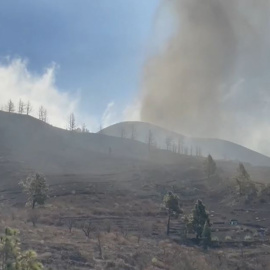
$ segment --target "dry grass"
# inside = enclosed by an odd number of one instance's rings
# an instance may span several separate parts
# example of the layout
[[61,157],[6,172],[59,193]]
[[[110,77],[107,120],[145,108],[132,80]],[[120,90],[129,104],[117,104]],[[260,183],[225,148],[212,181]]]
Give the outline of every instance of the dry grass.
[[[209,250],[205,252],[199,247],[182,246],[165,237],[167,218],[160,206],[162,199],[161,191],[174,189],[179,191],[179,195],[182,201],[185,214],[189,214],[196,199],[201,197],[211,212],[211,220],[227,222],[233,217],[245,222],[251,222],[262,210],[261,206],[250,213],[233,211],[227,204],[231,195],[227,190],[227,185],[222,189],[222,182],[217,183],[212,179],[210,184],[206,179],[191,179],[176,180],[177,170],[171,180],[161,174],[148,172],[149,183],[146,187],[145,181],[116,184],[109,192],[103,193],[102,189],[96,189],[94,194],[81,194],[77,192],[71,192],[76,186],[69,191],[66,187],[63,194],[57,190],[58,196],[50,198],[45,206],[37,208],[38,216],[36,227],[33,227],[33,217],[29,216],[29,210],[22,206],[14,207],[7,204],[0,204],[1,224],[0,231],[9,226],[17,228],[21,231],[23,248],[34,248],[39,254],[42,261],[48,269],[62,270],[67,269],[101,269],[162,270],[191,270],[195,269],[206,270],[236,270],[255,270],[268,269],[268,260],[269,248],[261,246],[243,248],[244,252],[239,248],[222,248]],[[248,229],[244,226],[232,228],[227,224],[229,231],[218,230],[212,233],[222,241],[230,235],[233,239],[242,238],[248,233],[253,235],[254,231]],[[90,221],[91,226],[86,235],[81,226],[88,225]],[[153,234],[155,228],[157,234]]]

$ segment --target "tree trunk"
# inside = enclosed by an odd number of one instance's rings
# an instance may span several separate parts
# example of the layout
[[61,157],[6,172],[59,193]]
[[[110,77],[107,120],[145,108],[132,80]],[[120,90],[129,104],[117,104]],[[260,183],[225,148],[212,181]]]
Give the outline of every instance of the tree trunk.
[[37,201],[33,200],[32,207],[33,210],[35,207],[36,202]]
[[167,229],[167,235],[171,234],[170,233],[170,223],[171,215],[169,212],[168,216]]
[[98,244],[99,254],[100,258],[104,259],[103,258],[102,245],[101,244],[100,235],[99,233],[97,237],[98,239]]

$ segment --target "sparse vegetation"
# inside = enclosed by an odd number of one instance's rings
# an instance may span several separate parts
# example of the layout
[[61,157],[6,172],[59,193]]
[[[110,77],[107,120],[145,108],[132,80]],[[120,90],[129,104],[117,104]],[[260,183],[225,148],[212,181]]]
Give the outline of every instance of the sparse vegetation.
[[[267,204],[254,203],[251,207],[246,207],[235,193],[235,182],[231,180],[236,165],[232,162],[218,161],[219,178],[227,181],[208,181],[202,163],[203,158],[173,154],[168,151],[153,149],[150,155],[159,160],[150,160],[131,160],[117,156],[117,147],[109,142],[104,149],[104,157],[110,161],[109,170],[101,158],[97,163],[94,158],[85,161],[92,170],[72,171],[75,166],[84,166],[76,153],[75,165],[68,163],[67,173],[47,170],[50,178],[50,197],[46,196],[46,207],[36,207],[45,202],[35,201],[33,194],[44,194],[29,183],[33,182],[24,180],[23,189],[27,195],[28,202],[34,209],[23,208],[24,198],[18,190],[17,181],[2,186],[0,206],[2,228],[9,226],[20,228],[23,249],[33,248],[40,254],[38,258],[44,264],[44,268],[61,270],[68,269],[130,269],[134,270],[175,269],[220,269],[224,270],[241,269],[249,270],[257,269],[256,264],[263,270],[262,265],[267,265],[267,247],[269,239],[266,229],[269,223],[265,216]],[[20,171],[17,164],[8,169],[15,174],[7,175],[7,179],[16,179],[30,172],[26,169]],[[260,178],[261,168],[248,166],[248,168],[255,179]],[[182,218],[177,216],[183,212],[192,214],[186,218],[187,232]],[[0,171],[12,161],[2,159],[0,155]],[[267,195],[267,185],[255,184],[261,187],[261,194]],[[187,141],[186,152],[190,154],[191,144]],[[211,247],[206,253],[198,246]],[[177,153],[179,147],[175,143],[171,148]],[[200,196],[205,204],[198,200],[193,210],[193,204]],[[193,145],[193,156],[200,151]],[[66,163],[65,157],[61,156],[61,161],[61,165]],[[169,237],[165,237],[166,225]],[[79,135],[83,140],[89,136]],[[111,146],[114,154],[109,156]],[[165,203],[159,205],[163,196]],[[209,208],[209,214],[206,210],[204,204]],[[253,257],[259,258],[255,264]],[[9,118],[18,116],[8,114]],[[32,258],[30,253],[24,257]],[[159,159],[164,154],[165,160]],[[177,194],[182,199],[180,204]],[[245,261],[245,268],[240,260]],[[33,174],[32,180],[38,178]],[[130,133],[130,126],[126,130]],[[167,190],[174,191],[167,194]],[[262,230],[255,227],[262,226]]]

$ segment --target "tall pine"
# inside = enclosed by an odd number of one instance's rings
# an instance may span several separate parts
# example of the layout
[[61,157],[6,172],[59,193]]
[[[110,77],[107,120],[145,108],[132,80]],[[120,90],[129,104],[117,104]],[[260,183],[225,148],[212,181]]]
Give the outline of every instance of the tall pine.
[[205,171],[207,175],[208,179],[213,175],[216,173],[216,168],[217,170],[216,164],[214,160],[211,155],[208,155],[207,159],[205,163]]

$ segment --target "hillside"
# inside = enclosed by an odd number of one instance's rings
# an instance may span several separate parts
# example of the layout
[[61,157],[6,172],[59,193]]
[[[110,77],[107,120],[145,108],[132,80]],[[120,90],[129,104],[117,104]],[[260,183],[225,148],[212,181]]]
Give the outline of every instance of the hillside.
[[[89,269],[112,270],[127,269],[134,270],[179,269],[180,262],[183,269],[218,269],[231,270],[236,269],[247,270],[260,269],[269,262],[269,236],[262,240],[257,231],[270,227],[267,217],[269,205],[269,196],[263,202],[256,200],[245,205],[242,199],[237,196],[233,177],[236,173],[237,163],[230,161],[217,161],[218,174],[209,179],[205,177],[204,158],[178,154],[170,151],[150,148],[143,142],[101,134],[79,133],[58,129],[29,116],[0,112],[0,201],[2,233],[6,226],[20,229],[23,249],[32,248],[38,252],[40,259],[47,269],[64,270],[68,269],[77,270]],[[183,217],[190,214],[194,205],[198,198],[202,199],[211,215],[213,238],[220,239],[220,243],[206,253],[201,251],[201,246],[195,243],[192,234],[187,240],[183,239]],[[44,207],[39,205],[35,211],[25,207],[26,198],[18,184],[21,179],[35,170],[45,174],[49,187],[49,197]],[[167,191],[172,191],[179,196],[184,213],[178,220],[174,218],[171,222],[171,236],[166,236],[167,215],[162,205],[163,196]],[[269,183],[269,168],[264,168],[245,165],[254,181]],[[241,227],[230,227],[230,219],[237,219]],[[260,259],[260,265],[253,260],[254,256]],[[88,225],[90,236],[84,233]],[[194,266],[190,267],[190,262],[195,259]],[[246,242],[247,235],[253,239]],[[156,261],[162,263],[156,268]],[[180,257],[175,257],[176,250]],[[158,132],[153,127],[152,132]],[[34,227],[33,220],[37,223]],[[249,245],[243,249],[243,245]]]
[[121,160],[121,162],[128,162],[123,157],[130,159],[146,159],[149,153],[142,143],[130,141],[98,134],[72,132],[51,126],[30,116],[0,112],[0,159],[19,162],[25,167],[40,170],[45,173],[50,172],[59,173],[66,172],[78,173],[107,171]]
[[217,139],[191,138],[159,127],[148,123],[138,122],[122,122],[124,123],[119,123],[106,128],[101,131],[102,134],[117,137],[134,138],[134,140],[146,143],[149,137],[149,132],[151,132],[153,138],[153,142],[159,149],[167,149],[168,145],[171,152],[173,148],[177,151],[179,146],[181,152],[195,155],[198,148],[203,156],[210,154],[216,159],[228,160],[245,162],[257,166],[270,166],[270,158],[240,145],[228,141]]

